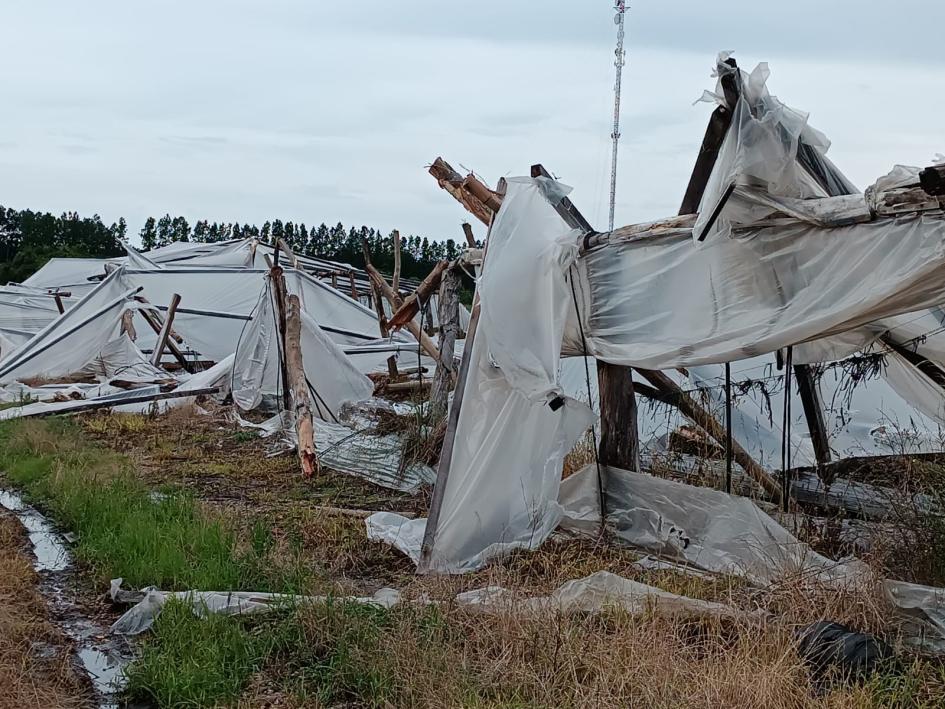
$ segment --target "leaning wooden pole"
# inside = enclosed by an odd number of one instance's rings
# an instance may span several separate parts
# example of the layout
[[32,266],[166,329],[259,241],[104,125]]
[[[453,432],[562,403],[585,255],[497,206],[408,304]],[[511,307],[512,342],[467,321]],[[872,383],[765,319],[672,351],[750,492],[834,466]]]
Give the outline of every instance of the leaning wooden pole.
[[156,367],[159,366],[171,332],[173,322],[181,297],[178,293],[174,293],[169,304],[164,320],[163,326],[158,334],[158,338],[151,359],[151,364]]
[[[378,318],[379,328],[382,339],[387,339],[389,336],[390,329],[383,305],[382,293],[379,285],[372,278],[371,283],[374,298],[372,298]],[[371,265],[371,258],[370,249],[367,240],[362,237],[362,253],[366,265]]]
[[[636,371],[649,382],[684,414],[722,446],[726,446],[727,436],[726,431],[713,414],[708,411],[663,372],[652,370],[637,369]],[[739,443],[733,440],[731,451],[733,458],[752,478],[756,480],[775,501],[781,501],[781,487],[779,482],[757,463]]]
[[283,354],[289,383],[298,442],[297,449],[302,472],[305,477],[310,477],[318,473],[320,468],[314,441],[314,431],[313,410],[307,381],[305,374],[301,349],[301,307],[298,295],[288,295],[286,302],[286,328]]

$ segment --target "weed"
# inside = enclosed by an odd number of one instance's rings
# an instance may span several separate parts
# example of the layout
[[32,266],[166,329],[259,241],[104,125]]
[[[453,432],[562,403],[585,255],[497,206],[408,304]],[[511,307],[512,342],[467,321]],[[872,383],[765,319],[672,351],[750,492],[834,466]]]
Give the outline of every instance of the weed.
[[58,521],[79,534],[75,554],[89,566],[101,584],[118,575],[134,586],[154,585],[167,590],[199,589],[204,590],[297,590],[305,586],[308,575],[299,557],[283,556],[275,563],[262,529],[256,530],[254,543],[243,549],[234,527],[221,518],[208,517],[192,497],[181,491],[155,497],[133,474],[125,457],[84,444],[73,424],[55,420],[7,422],[0,426],[0,465],[10,481],[24,489],[33,500],[50,511]]
[[138,700],[151,700],[161,707],[182,706],[209,707],[231,702],[239,696],[247,680],[260,661],[263,641],[252,633],[241,619],[221,616],[211,616],[201,619],[196,618],[187,604],[172,602],[167,604],[153,627],[153,634],[143,646],[140,656],[127,670],[127,694]]

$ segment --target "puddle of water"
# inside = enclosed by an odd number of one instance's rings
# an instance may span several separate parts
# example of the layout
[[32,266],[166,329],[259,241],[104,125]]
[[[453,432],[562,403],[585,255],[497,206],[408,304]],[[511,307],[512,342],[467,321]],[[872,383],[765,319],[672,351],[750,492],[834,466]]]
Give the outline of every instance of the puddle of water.
[[25,504],[20,496],[7,491],[0,490],[0,505],[10,511],[15,513],[27,531],[36,559],[33,567],[38,571],[63,571],[71,565],[71,558],[60,535],[56,533],[45,517]]
[[54,618],[69,636],[76,642],[78,659],[90,678],[100,700],[99,707],[105,709],[116,707],[115,697],[124,684],[122,669],[133,657],[127,640],[110,637],[104,640],[109,630],[84,617],[70,590],[69,571],[72,561],[64,539],[43,515],[23,502],[22,498],[15,493],[0,489],[0,505],[15,514],[26,529],[35,555],[34,567],[41,575],[40,589],[47,600]]

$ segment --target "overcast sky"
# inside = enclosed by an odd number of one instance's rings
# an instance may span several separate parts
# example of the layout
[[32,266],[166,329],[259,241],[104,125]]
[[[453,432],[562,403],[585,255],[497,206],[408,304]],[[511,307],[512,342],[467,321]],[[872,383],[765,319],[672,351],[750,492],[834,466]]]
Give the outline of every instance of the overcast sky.
[[[135,233],[148,215],[182,214],[188,218],[259,223],[270,218],[373,226],[440,238],[459,238],[463,212],[424,169],[438,154],[487,178],[523,174],[539,160],[576,190],[571,197],[596,227],[606,227],[615,30],[608,0],[482,0],[460,3],[425,0],[166,0],[145,3],[126,0],[5,0],[0,48],[0,205],[62,212],[98,213],[109,223],[124,215]],[[709,76],[717,50],[732,49],[743,68],[768,60],[772,73],[768,88],[782,100],[811,114],[811,123],[832,138],[831,158],[861,189],[896,163],[927,164],[935,152],[945,152],[945,3],[923,0],[886,3],[845,0],[727,0],[636,0],[629,11],[616,222],[625,225],[676,213],[712,106],[691,103],[715,83]]]

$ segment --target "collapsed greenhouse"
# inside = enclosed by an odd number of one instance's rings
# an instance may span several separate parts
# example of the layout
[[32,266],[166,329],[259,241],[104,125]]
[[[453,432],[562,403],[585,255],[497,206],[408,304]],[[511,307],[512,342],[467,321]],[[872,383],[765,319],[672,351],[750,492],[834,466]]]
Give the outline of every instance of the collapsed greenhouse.
[[[716,104],[679,216],[602,233],[594,231],[567,196],[569,190],[539,166],[492,189],[436,160],[430,171],[443,187],[489,229],[483,251],[471,244],[462,264],[450,264],[430,279],[393,289],[376,270],[296,256],[284,245],[245,240],[212,244],[176,244],[111,260],[54,259],[22,284],[8,284],[0,293],[0,397],[25,404],[0,411],[0,419],[105,408],[147,412],[209,397],[232,406],[236,421],[274,439],[273,450],[297,450],[307,474],[320,466],[404,491],[434,484],[429,516],[421,520],[381,511],[366,518],[367,536],[401,548],[424,573],[465,573],[521,549],[536,549],[557,530],[597,536],[644,551],[653,561],[700,573],[732,574],[762,585],[781,574],[800,570],[827,584],[878,583],[909,625],[907,640],[928,649],[945,650],[945,590],[873,577],[857,559],[835,561],[815,552],[781,524],[801,505],[876,519],[897,492],[829,474],[838,460],[871,456],[945,453],[945,285],[945,167],[896,167],[861,194],[826,156],[830,141],[768,91],[766,64],[747,74],[726,54],[718,60],[718,88],[705,97]],[[423,392],[425,371],[455,384],[438,468],[403,459],[397,435],[371,432],[371,411],[426,406],[378,399],[374,379],[399,367],[411,391]],[[454,302],[458,324],[445,339],[447,300],[434,301],[440,278],[459,267],[477,271],[476,296],[470,313]],[[594,459],[562,480],[563,461],[591,430]],[[614,577],[590,580],[580,592],[602,595],[640,594]],[[711,473],[711,486],[692,486],[694,471]],[[669,479],[650,474],[658,465],[670,468]],[[933,499],[910,500],[937,512]]]

